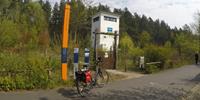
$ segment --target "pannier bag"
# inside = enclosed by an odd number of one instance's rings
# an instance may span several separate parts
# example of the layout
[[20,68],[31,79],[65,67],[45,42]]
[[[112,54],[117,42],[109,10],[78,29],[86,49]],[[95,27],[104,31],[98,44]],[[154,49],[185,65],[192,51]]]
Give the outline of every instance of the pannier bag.
[[92,78],[91,80],[91,71],[87,70],[88,71],[80,71],[76,72],[76,79],[77,79],[86,83],[87,83],[91,82]]
[[85,79],[85,75],[84,72],[80,71],[79,71],[75,73],[76,75],[76,79],[80,81],[83,81],[84,83]]
[[89,70],[85,71],[86,80],[84,81],[87,83],[91,82],[91,72],[92,71]]

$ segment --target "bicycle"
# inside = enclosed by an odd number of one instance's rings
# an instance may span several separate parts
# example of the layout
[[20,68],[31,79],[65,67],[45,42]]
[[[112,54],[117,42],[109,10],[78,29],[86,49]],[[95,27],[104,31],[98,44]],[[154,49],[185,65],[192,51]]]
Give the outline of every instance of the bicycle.
[[[109,79],[109,75],[108,72],[101,67],[100,68],[100,63],[102,62],[100,58],[98,58],[98,60],[95,65],[96,69],[95,73],[93,74],[95,75],[92,75],[92,71],[88,68],[90,66],[85,65],[84,64],[83,69],[79,70],[81,71],[76,72],[76,78],[75,83],[77,90],[80,95],[80,96],[84,97],[85,95],[89,93],[89,91],[95,87],[95,86],[99,87],[103,87],[104,85],[108,83]],[[95,77],[92,77],[93,76]]]

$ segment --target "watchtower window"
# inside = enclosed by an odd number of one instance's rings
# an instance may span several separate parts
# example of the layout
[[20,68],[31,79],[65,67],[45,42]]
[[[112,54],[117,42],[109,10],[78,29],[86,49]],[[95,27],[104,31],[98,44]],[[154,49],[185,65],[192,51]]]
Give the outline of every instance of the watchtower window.
[[106,16],[104,16],[104,20],[108,21],[117,22],[117,18]]
[[99,15],[97,18],[96,16],[93,20],[93,22],[95,22],[99,21]]

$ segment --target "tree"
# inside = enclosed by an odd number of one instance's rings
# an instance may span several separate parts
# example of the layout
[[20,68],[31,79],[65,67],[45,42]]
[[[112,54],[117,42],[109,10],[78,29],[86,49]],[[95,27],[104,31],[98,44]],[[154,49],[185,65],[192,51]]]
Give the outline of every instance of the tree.
[[187,34],[191,34],[192,32],[192,31],[189,25],[185,24],[183,27],[183,32]]
[[101,11],[107,12],[111,12],[110,9],[110,7],[106,5],[99,4],[98,9],[99,13]]
[[10,5],[11,4],[11,0],[0,0],[0,15],[4,12],[2,11],[6,12],[5,11]]
[[198,41],[197,37],[195,40],[195,38],[190,36],[190,35],[182,33],[178,35],[177,34],[175,41],[175,45],[179,54],[179,56],[184,57],[184,56],[188,58],[191,57],[193,57],[193,55],[197,50],[198,52],[198,45],[199,45],[197,41]]
[[127,51],[134,47],[134,44],[132,40],[128,34],[127,33],[123,33],[123,35],[120,41],[120,48],[124,50],[121,51],[125,50],[123,51]]
[[124,69],[126,73],[127,69],[127,58],[129,58],[131,53],[131,50],[134,46],[134,44],[132,40],[128,34],[127,33],[123,33],[123,35],[120,41],[120,45],[119,43],[122,55],[122,61],[123,59],[122,63],[123,61],[125,65],[125,69]]
[[[57,27],[59,27],[59,31],[60,29],[59,33],[62,34],[63,27],[64,19],[65,3],[66,4],[65,0],[61,0],[60,2],[59,11],[59,23]],[[73,2],[75,0],[70,1]]]
[[1,0],[0,3],[0,9],[6,8],[9,7],[9,6],[11,2],[11,0]]
[[192,26],[195,31],[195,33],[200,35],[200,12],[198,12],[195,16],[195,22]]
[[149,45],[151,41],[151,38],[149,33],[145,31],[141,33],[140,38],[140,47],[143,48],[147,45]]
[[[1,47],[6,47],[8,48],[13,47],[19,44],[20,39],[20,35],[19,26],[17,24],[10,20],[4,19],[0,24],[0,43]],[[16,34],[13,34],[14,33]]]
[[142,17],[139,23],[139,30],[140,28],[139,33],[141,33],[141,32],[146,30],[147,32],[148,28],[148,20],[146,16],[144,15],[142,15]]
[[51,8],[52,10],[51,5],[49,1],[50,0],[46,0],[45,4],[42,6],[43,10],[44,10],[47,21],[48,23],[50,21],[51,15]]
[[51,34],[50,32],[51,41],[51,45],[55,43],[60,43],[61,39],[60,36],[61,38],[60,34],[61,35],[60,27],[58,27],[60,23],[60,16],[58,3],[55,3],[54,7],[53,8],[51,20],[50,24],[50,28],[51,32],[50,30]]
[[86,13],[88,13],[86,8],[82,2],[81,0],[76,0],[78,1],[72,0],[71,5],[71,12],[70,27],[70,34],[73,34],[74,40],[82,40],[86,39],[87,34],[90,33],[90,26],[87,25],[92,22],[90,21],[92,20],[88,20],[88,16],[87,16],[88,14]]
[[[35,2],[27,2],[23,4],[22,3],[24,2],[14,1],[10,1],[9,6],[7,6],[6,14],[5,12],[0,19],[1,23],[1,41],[2,45],[3,45],[7,44],[8,48],[10,46],[17,47],[17,45],[21,44],[22,46],[34,45],[32,44],[37,45],[39,42],[39,38],[38,40],[39,35],[43,34],[44,31],[48,29],[46,20],[45,19],[44,11],[43,11],[41,6],[39,3]],[[45,38],[50,38],[48,37],[47,37]],[[16,43],[13,43],[14,42]]]

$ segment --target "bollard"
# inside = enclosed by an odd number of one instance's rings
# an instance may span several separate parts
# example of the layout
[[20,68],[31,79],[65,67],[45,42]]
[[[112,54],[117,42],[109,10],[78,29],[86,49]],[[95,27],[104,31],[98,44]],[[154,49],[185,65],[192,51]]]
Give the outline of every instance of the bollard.
[[78,54],[79,52],[79,48],[74,48],[74,79],[76,79],[76,73],[78,70],[78,62],[79,58],[78,60],[79,56]]
[[89,60],[90,54],[90,52],[88,48],[85,48],[85,60],[84,58],[85,65],[89,65],[89,62],[90,58]]

